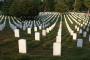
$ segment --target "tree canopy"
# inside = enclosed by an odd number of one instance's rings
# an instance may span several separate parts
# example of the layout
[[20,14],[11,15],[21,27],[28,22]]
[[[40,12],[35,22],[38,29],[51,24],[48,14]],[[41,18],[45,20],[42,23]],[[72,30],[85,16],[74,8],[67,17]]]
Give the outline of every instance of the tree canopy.
[[86,7],[90,10],[90,0],[84,0],[84,3]]
[[34,16],[38,15],[39,11],[53,11],[60,12],[75,11],[85,11],[83,10],[87,11],[89,9],[90,11],[90,0],[5,0],[4,4],[3,2],[0,2],[0,7],[4,7],[2,8],[1,8],[4,13],[5,11],[5,14],[19,16]]

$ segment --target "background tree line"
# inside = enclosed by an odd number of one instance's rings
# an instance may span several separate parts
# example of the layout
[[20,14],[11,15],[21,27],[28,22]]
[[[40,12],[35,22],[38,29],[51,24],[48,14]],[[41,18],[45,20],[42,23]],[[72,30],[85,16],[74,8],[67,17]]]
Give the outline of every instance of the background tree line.
[[0,8],[5,14],[19,16],[34,16],[38,15],[38,12],[43,11],[54,11],[61,12],[76,11],[85,11],[90,10],[90,0],[5,0],[4,2],[0,2]]

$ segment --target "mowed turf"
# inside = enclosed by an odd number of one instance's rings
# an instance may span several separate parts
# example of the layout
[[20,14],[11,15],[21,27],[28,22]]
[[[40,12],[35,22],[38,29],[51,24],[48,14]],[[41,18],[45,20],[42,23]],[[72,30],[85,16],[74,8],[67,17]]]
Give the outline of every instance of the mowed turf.
[[[44,36],[40,35],[41,36],[41,40],[39,41],[35,41],[34,38],[34,34],[33,29],[32,31],[33,33],[30,35],[28,35],[26,31],[24,31],[20,30],[20,33],[21,37],[19,38],[15,38],[14,35],[13,31],[9,28],[8,23],[6,27],[3,31],[0,32],[0,60],[90,60],[90,43],[86,43],[88,44],[82,47],[84,48],[77,48],[76,45],[76,41],[73,41],[73,40],[68,31],[64,20],[64,16],[63,18],[62,22],[63,20],[62,27],[63,25],[62,30],[62,56],[60,57],[54,57],[53,54],[53,49],[52,51],[53,47],[53,42],[57,41],[56,40],[56,36],[59,28],[60,20],[62,18],[59,18],[59,20],[54,29],[49,33],[48,33],[46,37],[42,37]],[[27,40],[27,54],[19,54],[18,51],[18,40],[21,38],[23,38]],[[42,30],[38,31],[41,32],[41,31]]]

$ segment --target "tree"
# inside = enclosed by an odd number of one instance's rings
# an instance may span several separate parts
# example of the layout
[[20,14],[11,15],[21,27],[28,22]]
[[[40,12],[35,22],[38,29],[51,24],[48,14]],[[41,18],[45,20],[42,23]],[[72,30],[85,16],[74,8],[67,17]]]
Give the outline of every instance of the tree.
[[82,5],[82,1],[80,0],[75,0],[74,7],[74,11],[79,11]]
[[1,10],[3,13],[4,14],[8,14],[8,9],[9,9],[11,5],[14,0],[4,0],[3,3]]
[[31,9],[33,9],[32,3],[28,0],[19,1],[15,0],[12,4],[9,9],[9,15],[14,15],[18,16],[29,15],[29,14],[31,11]]
[[73,3],[74,5],[74,0],[65,0],[65,4],[66,4],[69,11],[72,11],[74,8]]
[[55,0],[47,0],[48,10],[50,11],[54,11],[55,5]]
[[84,4],[88,9],[89,11],[90,9],[90,0],[84,0]]
[[55,7],[55,11],[60,12],[62,13],[67,11],[68,8],[67,5],[66,5],[64,0],[57,0],[56,3]]
[[20,17],[21,16],[29,16],[33,17],[37,15],[38,15],[39,11],[41,11],[43,7],[41,5],[41,0],[5,0],[2,11],[5,13],[3,14],[14,16]]
[[3,4],[3,2],[0,2],[0,10],[2,8]]
[[38,15],[39,11],[40,1],[36,2],[34,2],[38,0],[8,0],[8,2],[5,2],[3,9],[3,12],[8,15],[13,16],[21,17],[21,15],[23,19],[24,16],[28,18],[24,18],[27,19],[29,18],[27,17],[31,17],[29,19],[32,18],[30,19],[34,19],[34,17]]

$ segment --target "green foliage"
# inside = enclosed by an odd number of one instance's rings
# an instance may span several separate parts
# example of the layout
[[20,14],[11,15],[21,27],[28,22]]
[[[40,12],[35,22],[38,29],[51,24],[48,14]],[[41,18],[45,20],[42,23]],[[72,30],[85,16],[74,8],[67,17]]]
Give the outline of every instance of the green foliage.
[[9,14],[12,15],[20,16],[23,15],[28,15],[32,9],[33,8],[32,3],[28,0],[24,1],[21,2],[19,1],[14,1],[10,8],[9,9]]
[[2,8],[3,2],[0,2],[0,10]]
[[82,1],[80,0],[75,0],[74,7],[74,11],[79,11],[82,5]]
[[64,0],[58,0],[56,3],[55,7],[55,11],[61,12],[65,12],[67,9],[67,5],[66,5]]
[[90,10],[90,0],[84,0],[84,3],[86,7]]
[[54,10],[55,1],[53,0],[47,0],[47,4],[49,9],[47,10],[51,11],[55,11]]
[[5,3],[2,10],[5,14],[14,15],[20,15],[18,16],[23,15],[33,15],[35,13],[36,15],[38,11],[56,11],[61,12],[74,11],[72,10],[77,11],[87,11],[87,8],[90,9],[90,0],[42,0],[44,1],[38,0],[18,0],[20,1],[16,0],[7,0],[7,2],[5,2]]
[[65,0],[65,3],[68,7],[67,6],[68,10],[73,10],[74,6],[73,7],[74,1],[75,0]]
[[16,0],[7,0],[9,1],[5,2],[4,3],[2,11],[4,12],[4,14],[18,16],[34,16],[38,15],[38,13],[39,7],[38,9],[39,5],[38,6],[39,3],[36,4],[33,0],[18,0],[20,1]]

